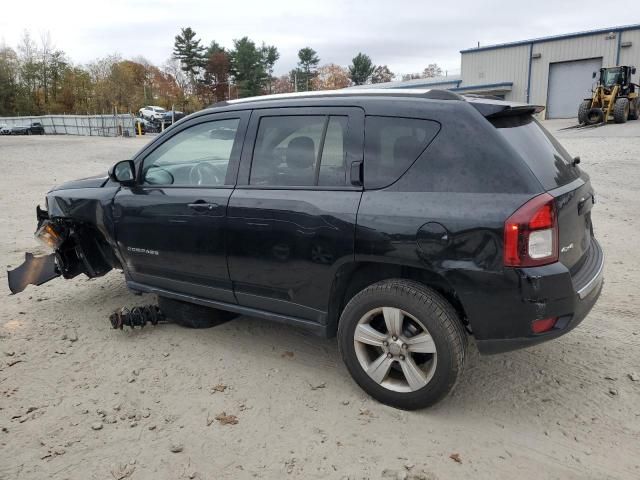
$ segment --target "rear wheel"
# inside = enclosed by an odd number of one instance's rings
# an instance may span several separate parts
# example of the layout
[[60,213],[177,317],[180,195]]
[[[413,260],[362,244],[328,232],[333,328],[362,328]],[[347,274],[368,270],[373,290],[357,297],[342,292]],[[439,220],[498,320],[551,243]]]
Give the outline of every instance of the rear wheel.
[[236,314],[229,312],[164,297],[158,297],[158,304],[159,307],[166,317],[180,325],[191,328],[208,328],[219,325],[234,318]]
[[630,103],[628,98],[619,98],[615,102],[613,114],[615,123],[625,123],[629,117],[630,107]]
[[629,116],[629,120],[635,120],[639,118],[640,114],[640,98],[636,97],[632,103],[631,101]]
[[342,357],[352,377],[368,394],[385,404],[401,409],[412,410],[433,405],[450,392],[461,374],[466,352],[466,335],[461,322],[452,306],[437,292],[419,283],[405,280],[386,280],[367,287],[351,299],[341,315],[338,332],[338,342]]
[[587,121],[587,115],[591,107],[591,100],[585,100],[580,104],[578,112],[578,123],[581,124],[585,124]]

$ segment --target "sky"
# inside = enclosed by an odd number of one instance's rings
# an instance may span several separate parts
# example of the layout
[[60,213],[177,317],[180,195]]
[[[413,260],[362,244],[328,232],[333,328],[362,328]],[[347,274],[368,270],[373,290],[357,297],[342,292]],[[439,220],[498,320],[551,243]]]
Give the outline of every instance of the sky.
[[[436,62],[450,74],[459,74],[460,50],[477,46],[521,40],[551,35],[640,23],[640,12],[630,16],[628,8],[606,8],[606,14],[601,14],[602,2],[587,0],[486,1],[460,0],[453,2],[409,0],[376,0],[356,1],[342,0],[298,1],[282,0],[179,0],[103,0],[99,2],[91,0],[27,0],[26,2],[6,1],[0,11],[0,42],[15,49],[26,30],[37,41],[48,32],[55,47],[63,50],[74,63],[83,64],[116,52],[126,59],[141,56],[160,66],[171,56],[175,36],[182,27],[190,26],[206,46],[213,40],[228,48],[233,47],[233,40],[247,35],[258,44],[264,42],[279,48],[280,58],[275,67],[275,74],[284,74],[296,66],[298,49],[309,46],[317,51],[322,63],[335,63],[346,66],[359,51],[368,54],[376,65],[386,64],[396,74],[419,72],[428,64]],[[635,2],[624,0],[630,8]]]

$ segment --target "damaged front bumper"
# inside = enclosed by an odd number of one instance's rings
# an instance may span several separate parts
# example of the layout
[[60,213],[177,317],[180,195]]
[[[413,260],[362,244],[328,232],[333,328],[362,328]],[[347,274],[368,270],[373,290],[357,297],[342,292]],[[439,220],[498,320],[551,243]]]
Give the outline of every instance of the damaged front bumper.
[[14,294],[21,292],[29,285],[41,285],[60,276],[68,279],[83,273],[90,278],[101,276],[113,268],[105,258],[106,251],[94,229],[68,219],[51,219],[47,212],[37,207],[38,226],[34,238],[55,252],[44,256],[35,256],[31,253],[25,253],[25,260],[21,266],[7,272],[9,287],[10,291]]
[[44,256],[36,257],[31,253],[25,253],[25,262],[15,269],[7,272],[8,276],[8,282],[10,291],[14,294],[21,292],[29,285],[41,285],[61,275],[56,263],[56,256],[54,253]]

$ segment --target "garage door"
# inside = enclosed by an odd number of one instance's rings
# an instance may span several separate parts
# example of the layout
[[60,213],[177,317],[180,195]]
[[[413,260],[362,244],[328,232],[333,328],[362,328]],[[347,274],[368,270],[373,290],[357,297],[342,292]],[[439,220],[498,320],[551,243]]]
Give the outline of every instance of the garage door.
[[602,58],[583,60],[550,64],[549,71],[548,96],[547,101],[547,118],[569,118],[576,117],[579,105],[582,100],[590,96],[593,83],[592,73],[599,70],[602,65]]

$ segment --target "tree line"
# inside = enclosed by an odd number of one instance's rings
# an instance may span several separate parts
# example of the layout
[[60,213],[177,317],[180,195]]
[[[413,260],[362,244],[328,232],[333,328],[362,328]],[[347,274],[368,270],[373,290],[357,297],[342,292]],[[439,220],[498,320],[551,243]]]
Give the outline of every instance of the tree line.
[[[65,52],[55,47],[49,35],[45,34],[36,42],[27,31],[16,49],[0,44],[0,116],[70,113],[83,114],[125,112],[135,112],[144,105],[156,105],[191,112],[211,104],[229,99],[266,94],[344,88],[349,86],[393,81],[396,76],[386,65],[375,65],[370,57],[363,53],[358,53],[347,68],[330,62],[322,65],[318,52],[309,46],[299,49],[297,66],[286,75],[274,76],[274,67],[280,56],[276,46],[255,42],[246,36],[233,41],[232,48],[226,48],[214,41],[205,45],[192,28],[186,26],[175,36],[172,56],[161,66],[154,65],[143,57],[125,59],[116,54],[95,60],[85,65],[74,64]],[[431,64],[423,71],[423,76],[435,76],[443,72],[436,64]],[[416,78],[416,73],[401,78]]]

